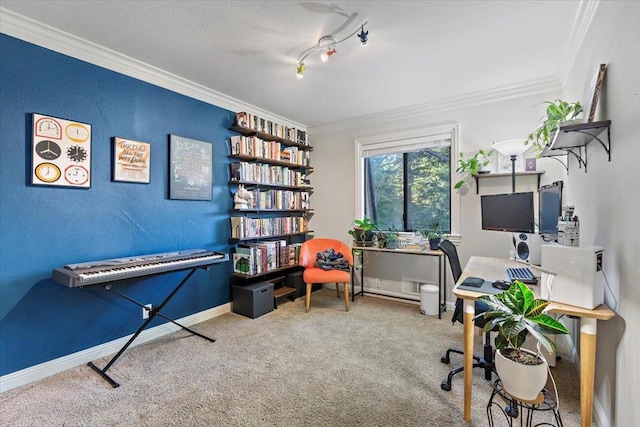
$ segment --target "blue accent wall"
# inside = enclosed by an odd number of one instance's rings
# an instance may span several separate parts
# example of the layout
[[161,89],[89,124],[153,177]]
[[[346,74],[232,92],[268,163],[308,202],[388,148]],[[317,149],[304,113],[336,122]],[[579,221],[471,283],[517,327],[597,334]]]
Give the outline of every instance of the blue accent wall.
[[[97,286],[81,289],[61,286],[50,279],[52,270],[67,264],[136,255],[200,248],[228,253],[230,196],[228,186],[228,127],[235,116],[232,112],[5,35],[0,35],[0,370],[3,375],[132,334],[142,323],[140,307]],[[90,189],[67,188],[31,185],[31,116],[33,112],[92,124],[92,172]],[[168,196],[169,133],[211,143],[213,150],[213,199],[209,201],[170,200]],[[229,302],[230,261],[205,270],[199,270],[166,307],[163,314],[176,319]],[[113,136],[149,142],[151,146],[151,184],[111,182]],[[173,272],[168,274],[123,282],[117,285],[119,290],[146,304],[158,305],[187,272]]]

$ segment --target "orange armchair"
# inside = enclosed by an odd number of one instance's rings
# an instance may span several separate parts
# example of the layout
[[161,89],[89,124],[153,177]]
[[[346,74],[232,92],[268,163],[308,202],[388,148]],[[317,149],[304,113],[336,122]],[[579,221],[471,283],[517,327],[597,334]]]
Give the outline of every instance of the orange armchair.
[[349,309],[349,295],[350,271],[336,270],[338,269],[326,270],[314,266],[318,253],[332,248],[337,253],[341,253],[348,263],[350,270],[353,265],[353,256],[350,248],[344,243],[338,240],[323,238],[314,238],[303,243],[300,251],[299,264],[305,268],[303,275],[303,279],[306,285],[305,307],[308,313],[310,306],[312,284],[336,283],[336,290],[339,298],[339,292],[338,283],[344,284],[344,299],[347,312]]

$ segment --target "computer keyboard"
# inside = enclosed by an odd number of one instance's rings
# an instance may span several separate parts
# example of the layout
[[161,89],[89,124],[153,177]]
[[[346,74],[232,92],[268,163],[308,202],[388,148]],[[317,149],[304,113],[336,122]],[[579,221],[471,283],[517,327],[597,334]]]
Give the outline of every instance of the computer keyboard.
[[529,284],[538,284],[538,279],[534,275],[529,268],[507,268],[506,270],[507,276],[510,281],[518,280],[524,283]]

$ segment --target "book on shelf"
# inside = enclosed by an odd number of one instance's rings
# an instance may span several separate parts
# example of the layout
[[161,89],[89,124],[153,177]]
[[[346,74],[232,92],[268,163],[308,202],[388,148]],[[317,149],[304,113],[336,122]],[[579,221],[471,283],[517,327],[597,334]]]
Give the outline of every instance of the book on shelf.
[[237,114],[236,112],[235,124],[242,127],[249,127],[248,118],[248,116],[246,112],[238,112]]
[[306,131],[292,127],[285,126],[268,119],[246,112],[237,112],[235,118],[235,125],[267,134],[293,142],[302,145],[309,145],[308,136]]
[[427,247],[428,246],[424,243],[408,243],[405,245],[405,249],[414,250],[424,251]]
[[239,273],[249,275],[253,275],[254,273],[251,256],[250,254],[238,253],[233,253],[233,268],[235,273]]
[[238,244],[235,253],[233,254],[234,272],[249,275],[261,274],[281,268],[298,265],[299,261],[300,243],[287,244],[286,240],[278,240],[276,241],[266,241],[247,244]]

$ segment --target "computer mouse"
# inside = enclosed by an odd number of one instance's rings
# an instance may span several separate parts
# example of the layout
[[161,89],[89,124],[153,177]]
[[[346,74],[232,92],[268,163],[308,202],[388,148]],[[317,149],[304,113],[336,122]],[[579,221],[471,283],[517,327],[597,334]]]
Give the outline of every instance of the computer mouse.
[[511,283],[507,281],[499,280],[495,280],[497,281],[492,282],[492,286],[497,289],[504,290],[508,290],[510,287]]

